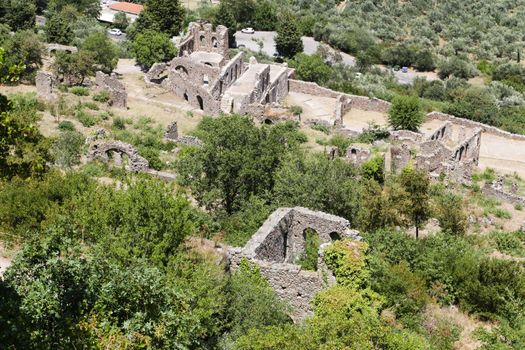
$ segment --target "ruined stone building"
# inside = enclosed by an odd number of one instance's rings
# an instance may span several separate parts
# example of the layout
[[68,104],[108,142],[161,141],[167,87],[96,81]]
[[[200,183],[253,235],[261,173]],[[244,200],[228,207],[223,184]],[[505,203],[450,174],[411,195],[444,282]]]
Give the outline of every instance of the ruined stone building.
[[[291,316],[295,321],[299,321],[312,314],[310,302],[316,293],[335,282],[335,278],[323,262],[323,247],[336,240],[347,238],[360,240],[359,232],[350,229],[349,221],[337,216],[300,207],[280,208],[273,212],[243,248],[229,248],[230,264],[233,269],[237,268],[240,262],[244,258],[260,267],[261,274],[266,278],[279,297],[291,306]],[[318,271],[303,270],[296,262],[306,251],[306,230],[313,230],[318,236],[321,245],[318,257]]]
[[449,121],[434,120],[429,123],[428,130],[421,132],[413,132],[405,130],[391,132],[392,147],[390,148],[391,170],[397,173],[411,161],[416,168],[428,172],[431,178],[437,179],[444,175],[447,180],[461,183],[469,182],[474,167],[478,165],[480,153],[481,137],[482,130],[478,128],[468,131],[463,127],[454,124]]
[[214,30],[211,24],[191,23],[187,33],[178,44],[178,56],[168,63],[158,63],[152,66],[146,77],[147,82],[161,85],[187,101],[192,105],[211,115],[216,115],[220,113],[242,113],[261,114],[265,105],[281,101],[288,93],[288,79],[294,72],[285,65],[267,64],[258,63],[253,57],[246,63],[244,59],[244,53],[240,52],[230,59],[228,48],[228,31],[226,27],[220,25]]

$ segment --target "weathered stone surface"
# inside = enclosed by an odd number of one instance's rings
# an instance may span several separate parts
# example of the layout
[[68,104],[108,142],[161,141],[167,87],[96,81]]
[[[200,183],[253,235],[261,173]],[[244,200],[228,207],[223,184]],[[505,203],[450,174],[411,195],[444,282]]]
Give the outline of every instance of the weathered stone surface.
[[347,159],[352,163],[358,166],[360,166],[371,158],[371,153],[370,149],[362,145],[354,144],[348,147],[346,154],[346,159]]
[[164,138],[171,141],[177,141],[179,137],[178,132],[178,126],[176,121],[173,121],[168,127],[165,133]]
[[101,89],[109,92],[111,97],[110,104],[116,107],[123,108],[127,108],[127,93],[125,87],[118,79],[115,74],[109,75],[104,73],[100,71],[97,71],[95,80],[97,87]]
[[46,44],[46,48],[49,55],[53,55],[57,52],[73,53],[77,53],[78,51],[77,47],[64,45],[53,43],[48,43],[50,44]]
[[49,101],[54,100],[56,96],[53,91],[57,83],[57,79],[55,75],[51,72],[39,71],[36,76],[35,80],[37,92],[37,95],[42,98]]
[[139,155],[138,151],[131,145],[127,143],[119,141],[95,141],[90,147],[88,154],[88,159],[98,159],[108,164],[112,158],[116,166],[120,166],[122,163],[122,156],[126,154],[128,161],[126,168],[135,172],[141,172],[149,170],[149,163],[146,159]]

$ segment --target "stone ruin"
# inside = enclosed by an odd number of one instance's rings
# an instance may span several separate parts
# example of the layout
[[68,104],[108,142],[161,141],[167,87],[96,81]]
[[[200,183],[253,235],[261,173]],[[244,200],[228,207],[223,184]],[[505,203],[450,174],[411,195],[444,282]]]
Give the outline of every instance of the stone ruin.
[[52,100],[56,99],[56,94],[54,93],[54,89],[57,84],[57,78],[53,73],[45,71],[38,71],[35,80],[37,92],[38,96],[48,101],[52,101]]
[[198,138],[194,136],[188,135],[179,135],[178,130],[178,125],[176,121],[173,121],[168,127],[165,133],[164,138],[168,141],[175,142],[181,144],[196,146],[202,146],[202,141]]
[[250,58],[249,63],[245,63],[243,51],[230,59],[228,51],[228,29],[220,25],[214,29],[210,23],[190,23],[188,32],[177,45],[179,56],[168,63],[160,63],[154,64],[146,75],[145,79],[147,83],[159,85],[187,101],[193,106],[208,114],[215,115],[222,113],[231,113],[250,114],[257,116],[264,113],[264,105],[280,101],[289,93],[288,78],[293,74],[293,70],[284,65],[268,64],[259,64],[254,57]]
[[54,43],[48,43],[50,44],[46,44],[46,49],[49,56],[56,54],[56,52],[64,52],[70,54],[76,53],[78,52],[78,48],[74,46],[63,45]]
[[408,163],[413,162],[416,168],[425,171],[434,179],[438,179],[444,175],[446,180],[461,183],[469,183],[473,168],[478,165],[480,150],[482,129],[473,129],[467,137],[464,127],[459,129],[454,139],[452,129],[453,125],[450,121],[445,121],[426,134],[404,130],[393,131],[390,137],[394,144],[390,149],[390,157],[392,161],[391,171],[399,173]]
[[100,71],[97,71],[95,81],[97,87],[103,91],[107,91],[110,95],[110,105],[121,108],[127,108],[127,93],[124,85],[118,80],[117,76],[113,73],[110,75],[104,73]]
[[98,159],[105,163],[109,163],[112,161],[114,165],[118,167],[123,166],[128,170],[135,172],[149,172],[149,162],[144,157],[140,156],[137,150],[131,145],[127,143],[119,141],[95,141],[90,147],[88,153],[88,159],[91,160]]
[[350,161],[353,164],[360,166],[371,158],[372,154],[370,150],[366,145],[353,144],[348,147],[346,154],[346,159]]
[[[269,281],[279,298],[287,302],[292,307],[291,316],[294,321],[299,321],[312,314],[310,302],[314,295],[322,289],[335,282],[335,278],[324,262],[322,256],[323,249],[333,241],[345,238],[360,240],[359,232],[351,229],[348,220],[337,216],[300,207],[281,208],[274,211],[243,248],[228,248],[230,264],[231,268],[236,269],[243,258],[259,266],[262,275]],[[317,234],[321,244],[318,259],[318,271],[303,270],[296,262],[305,253],[306,233],[307,229],[314,230]]]

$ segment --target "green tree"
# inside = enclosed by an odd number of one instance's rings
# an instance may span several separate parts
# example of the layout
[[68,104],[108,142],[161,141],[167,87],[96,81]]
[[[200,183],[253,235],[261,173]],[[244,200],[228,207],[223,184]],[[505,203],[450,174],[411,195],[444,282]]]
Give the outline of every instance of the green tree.
[[465,233],[467,224],[467,218],[463,208],[463,200],[460,196],[449,193],[445,193],[437,198],[436,209],[436,217],[442,230],[451,234],[462,235]]
[[275,6],[271,2],[266,0],[267,1],[258,2],[253,15],[252,23],[251,23],[256,30],[265,31],[271,31],[275,30],[278,22],[277,10]]
[[303,51],[303,45],[301,37],[301,33],[298,28],[296,20],[291,14],[287,13],[280,19],[279,24],[277,30],[277,34],[275,38],[276,48],[277,52],[282,56],[288,58],[292,58],[297,54]]
[[54,157],[56,163],[61,166],[68,167],[79,164],[82,150],[85,143],[85,139],[83,135],[76,131],[65,131],[60,133],[58,137],[55,141],[52,150]]
[[95,54],[92,52],[84,50],[80,50],[78,53],[70,54],[63,52],[59,52],[56,54],[55,61],[52,66],[55,73],[59,76],[63,78],[65,82],[69,82],[71,84],[82,84],[86,77],[95,75]]
[[170,38],[173,36],[179,35],[183,27],[185,13],[184,9],[178,0],[147,0],[144,10],[142,11],[137,20],[136,29],[138,33],[144,33],[147,31],[162,32],[158,34],[165,34]]
[[200,204],[210,208],[224,210],[229,214],[236,212],[253,196],[268,196],[275,183],[275,174],[285,155],[291,150],[296,149],[297,145],[303,139],[297,131],[297,126],[292,123],[288,123],[257,128],[251,119],[237,115],[214,118],[205,118],[199,125],[196,133],[204,143],[202,147],[195,149],[188,149],[180,158],[178,168],[181,175],[180,180],[184,185],[189,185]]
[[168,35],[151,31],[137,34],[133,40],[131,47],[138,64],[139,64],[145,69],[147,69],[157,62],[165,62],[171,60],[177,53],[174,45],[171,41]]
[[25,30],[17,32],[4,43],[4,47],[6,51],[6,64],[13,66],[17,65],[25,67],[20,77],[31,80],[35,77],[36,72],[43,64],[42,59],[44,48],[43,44],[40,41],[37,34],[29,30]]
[[431,51],[427,50],[422,50],[418,52],[417,52],[415,56],[415,58],[414,65],[417,70],[422,71],[432,71],[436,68],[435,61],[434,57]]
[[122,30],[126,30],[130,23],[129,22],[127,15],[123,12],[118,12],[120,13],[115,14],[114,19],[113,26]]
[[96,67],[97,71],[99,69],[106,73],[111,73],[116,66],[118,62],[118,49],[106,35],[105,33],[95,32],[85,39],[81,49],[89,52],[93,54]]
[[274,191],[274,201],[280,206],[304,206],[316,210],[320,210],[347,218],[353,224],[359,208],[359,184],[356,178],[357,172],[354,166],[340,159],[329,160],[325,155],[307,155],[299,157],[291,155],[282,165],[276,175],[276,181]]
[[12,30],[15,31],[33,28],[35,24],[36,6],[34,2],[30,2],[23,0],[2,0],[0,3],[0,19],[2,23],[9,25]]
[[289,65],[296,70],[296,74],[298,79],[308,81],[315,82],[322,85],[328,81],[333,73],[331,67],[325,63],[321,56],[317,54],[312,55],[308,55],[303,53],[298,53],[293,59],[289,61]]
[[419,228],[426,223],[430,214],[429,192],[430,186],[428,175],[424,172],[407,166],[401,173],[399,177],[399,181],[406,193],[407,197],[407,204],[403,209],[404,213],[416,229],[416,239],[419,237]]
[[402,129],[404,130],[417,131],[424,119],[424,114],[422,111],[420,102],[418,98],[413,96],[398,96],[393,99],[388,115],[389,123],[394,129],[398,130]]
[[229,5],[227,1],[221,1],[219,5],[216,13],[213,20],[213,23],[215,26],[220,25],[226,26],[228,29],[228,33],[229,47],[236,47],[235,33],[237,28],[237,23],[234,16],[233,11]]
[[47,19],[44,30],[45,35],[47,42],[52,43],[64,44],[66,45],[71,43],[73,39],[74,35],[72,29],[72,24],[65,16],[62,12],[57,13],[53,13],[50,18]]
[[49,3],[47,7],[49,12],[59,12],[68,7],[74,8],[77,12],[88,16],[93,18],[97,18],[100,14],[101,8],[101,4],[99,0],[49,0]]

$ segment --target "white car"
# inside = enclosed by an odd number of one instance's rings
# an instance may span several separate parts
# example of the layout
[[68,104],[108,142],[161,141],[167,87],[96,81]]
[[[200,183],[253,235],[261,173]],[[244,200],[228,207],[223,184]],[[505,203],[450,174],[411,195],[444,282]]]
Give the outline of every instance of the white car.
[[255,30],[253,28],[249,27],[250,28],[245,28],[241,29],[241,32],[247,34],[254,34],[255,32]]
[[113,28],[108,30],[108,34],[117,36],[121,36],[122,35],[122,31],[121,30],[116,28]]

